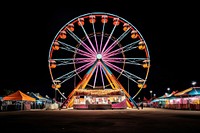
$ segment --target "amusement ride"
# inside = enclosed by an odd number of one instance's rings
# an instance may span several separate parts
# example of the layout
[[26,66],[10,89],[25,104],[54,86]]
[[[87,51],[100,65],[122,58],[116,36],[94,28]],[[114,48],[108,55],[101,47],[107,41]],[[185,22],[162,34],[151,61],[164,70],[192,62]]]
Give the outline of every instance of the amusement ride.
[[[149,73],[150,63],[150,57],[147,44],[139,31],[129,22],[123,18],[114,14],[102,12],[93,12],[78,16],[69,21],[58,31],[53,40],[50,47],[48,61],[50,74],[52,81],[52,88],[59,92],[63,99],[61,107],[80,109],[99,109],[97,108],[112,109],[119,108],[121,109],[138,107],[134,99],[141,91],[143,89],[147,87],[147,78]],[[62,92],[67,89],[69,93],[66,97]]]

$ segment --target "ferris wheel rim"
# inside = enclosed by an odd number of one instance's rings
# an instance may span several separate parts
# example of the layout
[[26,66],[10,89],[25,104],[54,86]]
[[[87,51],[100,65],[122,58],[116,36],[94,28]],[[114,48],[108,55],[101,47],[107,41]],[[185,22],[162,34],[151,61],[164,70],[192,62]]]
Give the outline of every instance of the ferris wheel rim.
[[[96,14],[102,15],[106,15],[119,18],[125,22],[126,22],[137,31],[141,38],[144,42],[146,47],[146,51],[149,62],[148,63],[150,66],[150,56],[147,44],[145,40],[137,28],[128,21],[125,19],[117,15],[109,13],[103,12],[93,12],[84,14],[78,16],[73,19],[72,19],[68,22],[62,27],[60,28],[59,33],[58,31],[55,37],[52,42],[50,47],[54,46],[53,45],[53,43],[56,39],[56,38],[61,31],[65,27],[79,18],[80,18],[91,15],[98,15]],[[143,82],[143,86],[146,81],[149,73],[149,68],[147,68],[147,70],[145,78],[144,77],[145,82]],[[49,68],[52,81],[56,79],[51,75],[53,75],[50,66]],[[139,93],[142,89],[141,87],[134,97],[132,98],[135,98]],[[49,59],[51,59],[50,57],[51,49],[49,51]]]

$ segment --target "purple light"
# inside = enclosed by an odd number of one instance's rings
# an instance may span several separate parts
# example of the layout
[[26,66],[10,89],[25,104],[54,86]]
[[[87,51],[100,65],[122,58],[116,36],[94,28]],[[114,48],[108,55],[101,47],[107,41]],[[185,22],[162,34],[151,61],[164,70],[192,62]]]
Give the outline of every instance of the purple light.
[[99,65],[97,65],[96,70],[94,82],[93,87],[95,88],[97,76]]
[[103,70],[102,65],[100,65],[101,70],[100,68],[100,70],[102,82],[103,86],[105,86],[104,81],[103,75],[102,70],[103,72],[102,68]]

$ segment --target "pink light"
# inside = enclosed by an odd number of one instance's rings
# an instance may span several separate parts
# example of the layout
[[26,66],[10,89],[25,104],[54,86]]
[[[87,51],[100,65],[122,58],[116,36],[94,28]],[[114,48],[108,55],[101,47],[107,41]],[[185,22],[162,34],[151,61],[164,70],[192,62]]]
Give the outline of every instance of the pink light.
[[129,31],[130,28],[128,28],[128,30],[125,32],[116,40],[107,48],[105,52],[102,53],[107,53],[117,45],[128,33],[127,31]]
[[[102,31],[102,35],[101,35],[100,51],[102,50],[103,34],[105,33]],[[105,25],[105,23],[104,24]],[[103,29],[103,30],[105,30]],[[103,28],[104,28],[104,27]]]
[[[91,46],[94,51],[92,51],[87,45],[84,47],[88,48],[88,49],[91,53],[96,54],[97,52],[92,43],[90,39],[83,26],[81,22],[80,23],[80,19],[78,19],[78,20],[81,25],[81,27],[86,36],[86,37],[89,42]],[[83,41],[82,40],[82,42],[83,42]],[[85,45],[85,44],[84,43],[84,45]]]
[[85,51],[78,49],[77,52],[77,54],[83,55],[84,56],[89,57],[93,56],[93,58],[95,54],[85,52]]
[[95,87],[96,83],[97,76],[99,65],[97,65],[96,69],[94,70],[96,70],[94,82],[93,86]]
[[[92,50],[93,48],[95,55],[97,52],[92,43],[88,36],[89,35],[86,36],[89,42],[92,47]],[[96,43],[97,43],[97,42],[96,41]]]
[[[86,49],[92,54],[97,54],[93,51],[92,50],[88,45],[87,47],[87,43],[86,45],[82,40],[81,42],[82,46]],[[92,44],[92,46],[93,46],[93,45]]]
[[107,53],[118,44],[118,40],[116,40],[106,49],[106,51],[102,53]]
[[103,86],[105,86],[104,81],[103,75],[102,70],[103,72],[102,68],[103,70],[102,65],[100,65],[101,70],[100,68],[100,70],[102,82]]
[[[95,54],[95,52],[94,51],[92,51],[92,49],[90,47],[87,46],[87,44],[86,44],[72,32],[71,31],[69,33],[72,33],[70,35],[75,38],[76,41],[77,40],[77,42],[81,43],[82,45],[86,50],[88,50],[88,52],[90,52],[91,54]],[[82,26],[83,29],[83,26]],[[84,30],[84,29],[83,30]],[[78,40],[77,39],[78,39]]]
[[120,73],[123,69],[120,68],[106,61],[105,60],[105,64],[114,70]]
[[103,54],[105,49],[107,46],[108,42],[109,42],[112,35],[116,27],[116,25],[112,28],[114,29],[110,32],[112,33],[110,34],[108,39],[107,40],[105,45],[104,46],[102,52],[101,50],[101,54]]
[[83,65],[80,67],[76,69],[77,73],[79,73],[85,70],[89,67],[93,65],[95,63],[92,61],[88,63]]
[[121,63],[123,63],[125,59],[126,58],[104,58],[103,61],[108,62]]
[[98,51],[98,45],[96,35],[94,26],[94,22],[93,24],[93,27],[95,40],[96,46],[96,54]]
[[106,43],[103,48],[101,52],[102,55],[107,45],[110,40],[111,36],[108,37],[110,38],[108,38]]
[[94,62],[95,62],[96,58],[75,58],[74,60],[76,64],[81,63]]
[[109,57],[114,56],[121,53],[121,51],[123,48],[122,47],[120,48],[115,50],[109,53],[104,53],[103,56],[108,58]]

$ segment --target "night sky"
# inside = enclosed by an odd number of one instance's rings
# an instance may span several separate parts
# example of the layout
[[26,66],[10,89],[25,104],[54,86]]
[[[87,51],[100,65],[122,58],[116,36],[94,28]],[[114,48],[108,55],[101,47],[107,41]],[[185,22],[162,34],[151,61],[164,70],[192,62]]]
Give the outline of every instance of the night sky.
[[151,62],[151,66],[147,82],[148,87],[139,94],[139,97],[150,97],[149,91],[151,90],[158,96],[164,95],[168,87],[171,88],[171,91],[176,90],[181,91],[190,87],[192,81],[197,81],[197,87],[200,83],[199,57],[199,33],[200,29],[199,10],[198,4],[191,1],[176,3],[171,3],[159,2],[149,3],[143,2],[139,3],[129,2],[130,0],[115,1],[107,3],[103,1],[98,2],[89,0],[85,3],[73,2],[45,3],[47,4],[35,3],[16,3],[2,5],[5,9],[0,9],[1,21],[1,49],[0,90],[1,88],[0,95],[2,95],[4,89],[28,91],[38,92],[44,95],[54,96],[54,91],[51,87],[52,82],[50,77],[48,65],[48,56],[51,43],[55,36],[62,26],[72,19],[83,14],[93,12],[106,12],[114,14],[126,19],[138,29],[144,38],[148,46]]

